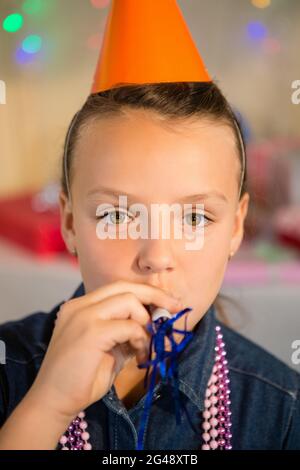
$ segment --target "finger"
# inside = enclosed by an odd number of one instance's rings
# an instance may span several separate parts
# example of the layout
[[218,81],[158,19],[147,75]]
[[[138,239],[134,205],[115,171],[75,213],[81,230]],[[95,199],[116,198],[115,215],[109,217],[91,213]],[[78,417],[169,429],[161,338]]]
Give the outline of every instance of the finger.
[[99,303],[93,304],[83,310],[80,314],[86,315],[86,318],[91,317],[95,317],[102,320],[108,320],[117,319],[122,320],[131,319],[145,326],[150,320],[150,315],[144,306],[134,294],[126,292],[108,297],[103,300]]
[[87,303],[96,303],[100,302],[107,297],[127,292],[135,294],[142,304],[147,305],[154,304],[155,306],[165,308],[173,312],[178,310],[182,307],[182,303],[171,294],[157,287],[142,283],[135,283],[121,280],[101,287],[83,296],[76,299],[79,308]]
[[[104,299],[102,302],[89,305],[81,309],[76,308],[76,314],[71,315],[67,313],[70,311],[70,307],[65,307],[65,312],[63,309],[58,321],[60,326],[59,330],[63,333],[63,328],[70,323],[70,320],[79,322],[81,324],[80,328],[90,324],[92,329],[96,320],[108,320],[117,319],[122,320],[131,319],[144,326],[151,322],[151,318],[150,315],[144,306],[134,294],[126,292],[119,294]],[[145,330],[148,337],[149,333]]]
[[141,350],[147,349],[149,341],[144,328],[135,321],[130,319],[128,320],[121,320],[116,320],[106,321],[100,320],[98,324],[98,329],[96,337],[97,343],[103,352],[110,352],[116,345],[128,342],[134,349]]

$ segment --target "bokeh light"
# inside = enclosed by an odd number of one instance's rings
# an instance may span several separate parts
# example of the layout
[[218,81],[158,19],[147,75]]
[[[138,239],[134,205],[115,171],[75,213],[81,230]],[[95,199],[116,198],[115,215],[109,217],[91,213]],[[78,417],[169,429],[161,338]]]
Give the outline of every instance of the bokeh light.
[[6,17],[3,22],[3,29],[8,32],[15,32],[22,28],[23,24],[23,16],[17,13],[13,13],[15,14],[11,14]]
[[25,0],[22,6],[23,11],[27,14],[29,15],[33,15],[38,13],[41,12],[43,5],[43,4],[42,0]]
[[104,8],[105,8],[109,5],[110,1],[111,0],[90,0],[92,6],[99,9]]
[[20,47],[18,48],[17,49],[15,55],[15,59],[17,63],[21,64],[21,65],[33,62],[35,59],[35,54],[31,54],[27,53]]
[[271,0],[252,0],[251,2],[253,6],[258,7],[256,8],[260,8],[262,9],[267,7],[271,5]]
[[41,48],[42,44],[42,40],[40,36],[36,35],[29,35],[23,40],[22,45],[22,49],[25,53],[30,54],[34,54],[38,52]]
[[267,30],[264,24],[259,21],[253,21],[248,23],[247,28],[248,37],[252,40],[255,41],[260,41],[264,39],[267,35]]
[[271,54],[276,54],[280,52],[282,48],[281,47],[281,43],[275,38],[274,38],[269,37],[265,38],[262,44],[263,49],[266,53]]

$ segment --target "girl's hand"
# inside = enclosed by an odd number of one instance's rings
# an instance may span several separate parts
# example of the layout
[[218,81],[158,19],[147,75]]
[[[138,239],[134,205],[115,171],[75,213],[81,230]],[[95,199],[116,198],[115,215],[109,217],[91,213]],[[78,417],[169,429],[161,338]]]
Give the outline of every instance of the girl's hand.
[[82,410],[103,397],[111,387],[118,373],[135,354],[138,364],[146,360],[150,342],[150,338],[145,326],[152,321],[145,305],[153,304],[175,313],[181,308],[181,303],[159,288],[143,284],[139,284],[122,281],[115,281],[81,297],[69,300],[61,306],[50,343],[41,366],[34,383],[28,393],[35,400],[41,400],[57,414],[72,419]]

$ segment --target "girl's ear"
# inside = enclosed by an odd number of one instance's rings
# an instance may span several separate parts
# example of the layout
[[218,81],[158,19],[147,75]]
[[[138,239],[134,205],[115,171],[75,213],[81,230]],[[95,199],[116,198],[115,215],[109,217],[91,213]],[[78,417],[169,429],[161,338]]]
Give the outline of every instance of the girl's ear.
[[71,202],[62,189],[59,195],[59,203],[61,223],[61,230],[62,236],[67,247],[70,253],[74,253],[74,250],[76,250],[76,240],[73,223],[73,215]]
[[232,255],[237,252],[243,239],[244,233],[244,222],[248,212],[249,203],[250,199],[249,193],[246,192],[242,197],[238,204],[238,208],[236,212],[235,217],[234,228],[230,244],[230,252]]

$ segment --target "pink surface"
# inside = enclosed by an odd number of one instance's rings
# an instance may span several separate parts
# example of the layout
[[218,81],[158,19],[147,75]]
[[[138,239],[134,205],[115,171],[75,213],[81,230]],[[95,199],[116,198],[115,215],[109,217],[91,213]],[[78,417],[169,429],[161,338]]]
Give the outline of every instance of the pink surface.
[[292,261],[293,262],[269,263],[261,261],[236,261],[228,264],[228,267],[224,279],[224,284],[230,285],[247,284],[253,284],[268,283],[276,281],[278,282],[293,283],[300,283],[300,262]]
[[234,284],[255,283],[268,282],[269,278],[268,265],[263,262],[237,261],[229,263],[224,279],[224,284]]

